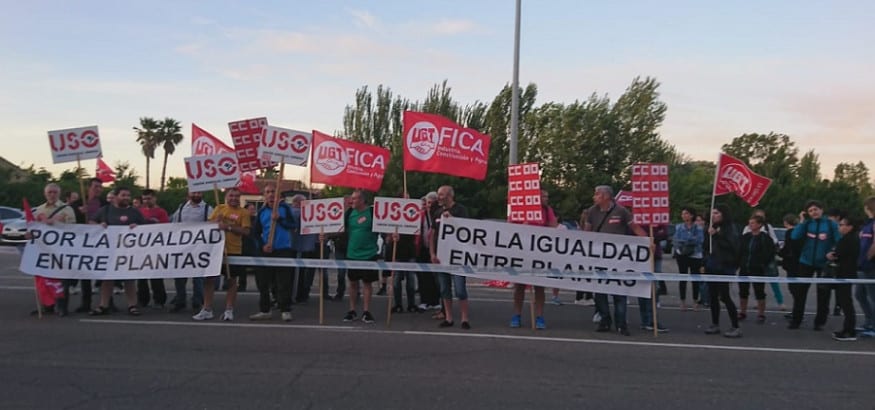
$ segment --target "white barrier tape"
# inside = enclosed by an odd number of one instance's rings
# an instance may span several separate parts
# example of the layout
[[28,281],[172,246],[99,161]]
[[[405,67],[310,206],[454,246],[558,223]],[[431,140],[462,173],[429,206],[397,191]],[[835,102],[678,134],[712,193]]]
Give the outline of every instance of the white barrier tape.
[[559,278],[627,280],[654,280],[674,282],[686,281],[717,282],[813,284],[875,284],[875,279],[811,278],[789,277],[749,276],[638,272],[582,271],[540,270],[521,270],[513,268],[476,268],[468,266],[449,266],[423,263],[343,260],[325,259],[277,258],[230,256],[228,260],[230,264],[248,266],[301,267],[331,269],[368,269],[372,270],[445,273],[464,275],[483,273],[497,273],[512,276],[533,276]]

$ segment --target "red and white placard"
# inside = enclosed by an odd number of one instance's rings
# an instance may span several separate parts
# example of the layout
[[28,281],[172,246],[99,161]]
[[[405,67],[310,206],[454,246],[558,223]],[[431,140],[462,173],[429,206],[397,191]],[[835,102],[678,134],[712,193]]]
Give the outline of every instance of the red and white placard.
[[189,157],[184,159],[188,186],[188,190],[192,192],[198,192],[207,191],[216,188],[226,188],[235,187],[239,184],[240,178],[236,155],[233,153],[224,153],[215,155]]
[[373,228],[373,232],[386,233],[395,233],[397,228],[397,234],[414,235],[420,233],[422,223],[423,211],[423,202],[419,199],[392,198],[390,197],[375,197],[374,201]]
[[259,148],[261,136],[265,127],[268,125],[265,117],[249,119],[231,122],[228,124],[237,156],[240,171],[243,172],[271,167],[271,162],[259,157]]
[[669,192],[669,180],[668,165],[664,164],[637,163],[632,166],[633,215],[635,223],[649,225],[664,225],[670,223]]
[[519,223],[542,224],[544,220],[543,207],[541,201],[541,195],[539,163],[526,163],[508,166],[508,221],[514,223]]
[[309,158],[309,153],[312,142],[312,133],[283,128],[268,125],[264,129],[258,149],[258,157],[284,163],[289,165],[306,166]]
[[54,164],[81,160],[98,158],[101,154],[100,140],[97,126],[84,127],[51,131],[48,132],[49,142]]
[[337,233],[344,231],[344,218],[345,210],[343,198],[327,198],[329,199],[309,200],[303,200],[301,206],[301,234]]

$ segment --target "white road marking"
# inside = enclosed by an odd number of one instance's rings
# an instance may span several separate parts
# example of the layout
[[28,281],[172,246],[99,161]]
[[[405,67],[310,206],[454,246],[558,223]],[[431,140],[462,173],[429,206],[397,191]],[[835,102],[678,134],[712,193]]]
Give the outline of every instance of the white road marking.
[[745,352],[759,352],[828,355],[855,356],[875,356],[875,351],[831,350],[741,346],[647,342],[568,338],[506,335],[479,333],[461,333],[418,331],[400,331],[384,330],[350,326],[276,324],[262,323],[204,322],[151,321],[131,320],[93,319],[80,319],[79,321],[85,323],[160,326],[189,326],[288,329],[304,329],[335,332],[359,332],[386,334],[390,333],[419,336],[517,340],[522,341],[536,341],[566,343],[574,343],[666,348],[721,350]]

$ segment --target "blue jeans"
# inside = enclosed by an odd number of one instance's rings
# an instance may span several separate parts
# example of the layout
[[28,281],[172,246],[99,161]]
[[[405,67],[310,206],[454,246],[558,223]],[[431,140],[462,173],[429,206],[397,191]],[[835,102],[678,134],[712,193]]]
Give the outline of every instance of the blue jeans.
[[[627,297],[623,295],[612,295],[614,303],[614,317],[616,321],[616,326],[618,329],[622,328],[626,328],[627,324],[626,318],[627,306]],[[600,324],[603,326],[610,326],[612,323],[610,312],[610,308],[608,300],[608,295],[604,294],[595,294],[594,298],[596,306],[596,310],[601,316],[601,320]]]
[[[192,307],[203,306],[204,296],[204,277],[197,277],[192,279]],[[186,306],[187,291],[186,290],[188,278],[175,278],[174,281],[176,291],[176,295],[172,302],[176,306]]]
[[438,277],[441,299],[453,299],[453,290],[455,290],[455,297],[459,300],[467,300],[468,296],[466,286],[466,276],[454,275],[447,273],[438,273]]
[[[651,298],[643,298],[639,297],[638,300],[641,326],[653,326],[653,308]],[[656,259],[654,265],[654,273],[662,273],[662,259]],[[656,296],[656,300],[659,304],[659,293],[657,289]]]
[[[867,329],[871,329],[875,328],[875,284],[857,284],[855,290],[855,298],[860,305],[865,318],[863,327]],[[861,279],[875,279],[875,269],[871,269],[866,271],[858,271],[858,277]]]

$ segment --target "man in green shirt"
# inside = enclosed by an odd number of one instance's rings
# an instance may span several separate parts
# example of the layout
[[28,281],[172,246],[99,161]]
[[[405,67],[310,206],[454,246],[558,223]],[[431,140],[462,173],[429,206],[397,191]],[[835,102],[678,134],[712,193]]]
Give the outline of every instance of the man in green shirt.
[[[378,253],[377,234],[372,231],[373,223],[373,208],[366,203],[363,190],[356,190],[351,195],[352,208],[345,214],[345,223],[347,240],[346,259],[353,260],[376,261]],[[362,321],[366,323],[374,323],[374,318],[369,309],[372,293],[372,283],[379,279],[378,271],[371,269],[348,269],[349,287],[349,303],[350,309],[343,319],[346,323],[356,319],[356,305],[359,288],[359,281],[363,281],[363,306]]]

